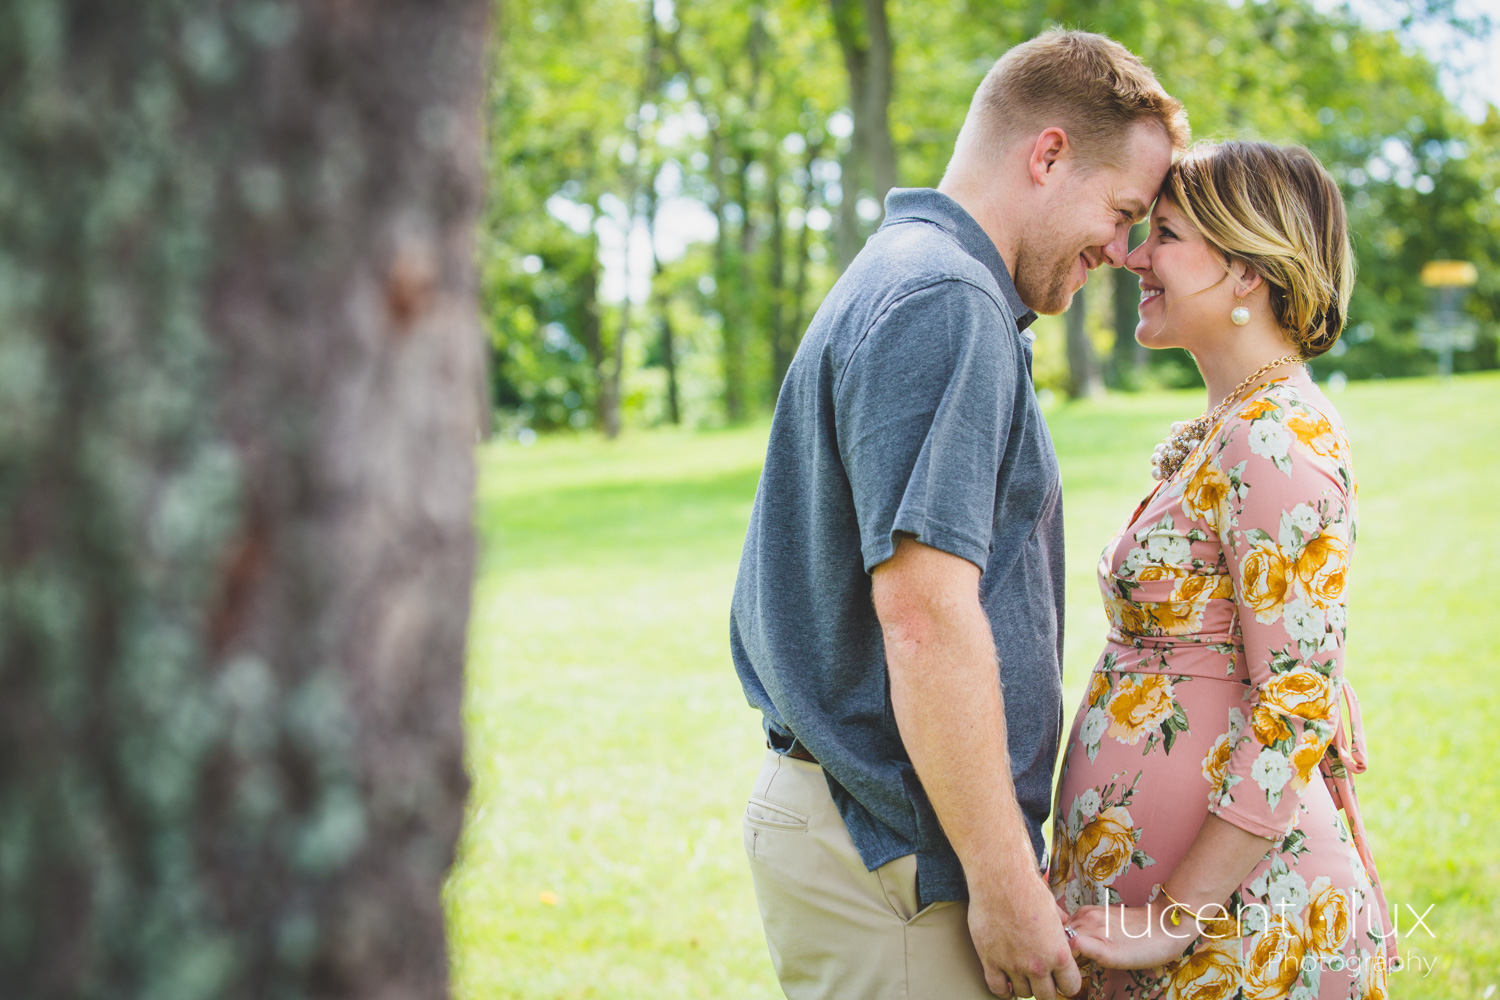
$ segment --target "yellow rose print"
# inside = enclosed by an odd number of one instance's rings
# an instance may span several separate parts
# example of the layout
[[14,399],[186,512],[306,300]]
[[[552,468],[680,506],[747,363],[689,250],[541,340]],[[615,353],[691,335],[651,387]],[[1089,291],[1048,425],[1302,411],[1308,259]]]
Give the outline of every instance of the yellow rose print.
[[1065,830],[1060,827],[1054,831],[1054,839],[1049,878],[1049,886],[1056,892],[1066,885],[1072,875],[1072,848]]
[[1220,577],[1196,574],[1182,577],[1173,589],[1172,600],[1179,602],[1188,602],[1205,601],[1214,595]]
[[1281,714],[1263,703],[1256,706],[1252,714],[1252,727],[1258,741],[1265,746],[1271,746],[1280,740],[1292,737],[1292,731]]
[[1326,961],[1339,954],[1350,935],[1352,923],[1352,912],[1348,894],[1333,885],[1329,876],[1319,876],[1309,889],[1307,936],[1308,950],[1320,959]]
[[1151,614],[1161,635],[1180,635],[1192,633],[1201,628],[1204,609],[1206,602],[1177,602],[1173,601],[1150,605]]
[[1279,914],[1269,916],[1265,927],[1255,939],[1253,946],[1245,958],[1244,993],[1246,1000],[1285,1000],[1298,978],[1307,948],[1302,930],[1295,917]]
[[1124,743],[1134,745],[1144,736],[1148,736],[1173,713],[1171,684],[1166,676],[1154,673],[1141,675],[1126,675],[1121,679],[1116,691],[1106,708],[1112,721],[1106,734]]
[[1237,936],[1203,943],[1190,955],[1180,960],[1171,968],[1166,1000],[1229,1000],[1236,995],[1241,985],[1241,941]]
[[1292,787],[1299,792],[1305,788],[1315,774],[1327,748],[1329,740],[1319,736],[1310,726],[1302,734],[1291,755],[1290,761],[1292,769]]
[[1329,421],[1321,414],[1314,411],[1295,410],[1286,418],[1286,425],[1296,441],[1319,457],[1330,459],[1338,459],[1340,449],[1339,442]]
[[1233,755],[1234,745],[1229,732],[1220,735],[1216,741],[1210,748],[1202,763],[1202,774],[1210,786],[1210,796],[1215,800],[1226,776],[1228,765]]
[[1096,885],[1107,886],[1128,868],[1135,845],[1132,819],[1124,806],[1111,806],[1102,811],[1080,830],[1073,847],[1073,862],[1079,873]]
[[1093,705],[1097,704],[1099,700],[1108,694],[1110,683],[1108,675],[1101,671],[1097,671],[1091,675],[1087,697],[1088,704]]
[[1185,487],[1182,500],[1183,511],[1190,517],[1205,521],[1213,531],[1218,531],[1222,513],[1226,512],[1232,485],[1226,475],[1214,463],[1205,463]]
[[1238,414],[1241,419],[1252,421],[1277,409],[1277,404],[1269,399],[1262,398],[1253,401],[1241,409]]
[[1387,1000],[1387,971],[1383,954],[1376,954],[1364,963],[1363,983],[1363,990],[1362,997],[1366,1000]]
[[1311,720],[1332,720],[1334,693],[1329,678],[1311,668],[1301,666],[1274,676],[1261,689],[1261,704],[1283,714]]
[[1257,621],[1266,624],[1275,623],[1281,616],[1288,586],[1288,568],[1280,547],[1273,541],[1263,539],[1255,542],[1242,561],[1240,594],[1244,602],[1255,611]]
[[1308,542],[1294,569],[1300,591],[1308,602],[1324,610],[1343,602],[1348,563],[1348,547],[1346,542],[1335,534],[1324,532]]
[[1189,571],[1183,567],[1158,564],[1151,564],[1142,567],[1137,575],[1137,579],[1143,582],[1148,582],[1169,579],[1176,579],[1186,577]]

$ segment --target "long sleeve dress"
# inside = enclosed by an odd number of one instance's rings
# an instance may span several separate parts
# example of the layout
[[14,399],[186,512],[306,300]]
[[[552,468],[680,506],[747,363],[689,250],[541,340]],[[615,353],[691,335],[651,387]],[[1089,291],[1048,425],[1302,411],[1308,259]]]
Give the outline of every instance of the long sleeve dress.
[[1298,375],[1267,381],[1230,409],[1177,471],[1149,497],[1103,551],[1098,575],[1111,629],[1070,732],[1055,806],[1050,885],[1070,913],[1087,904],[1163,905],[1157,889],[1185,854],[1208,812],[1267,840],[1268,853],[1224,905],[1235,925],[1195,939],[1177,962],[1154,970],[1086,972],[1087,997],[1229,999],[1241,989],[1246,1000],[1385,998],[1387,964],[1397,956],[1385,906],[1348,776],[1365,769],[1357,704],[1344,673],[1345,585],[1357,514],[1349,448],[1338,414],[1302,369]]

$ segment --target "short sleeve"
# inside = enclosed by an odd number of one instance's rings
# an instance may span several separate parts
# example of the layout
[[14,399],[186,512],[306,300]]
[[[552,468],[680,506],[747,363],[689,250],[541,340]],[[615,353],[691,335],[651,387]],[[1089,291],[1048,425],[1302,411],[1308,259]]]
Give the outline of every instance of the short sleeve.
[[1296,398],[1259,398],[1240,408],[1224,425],[1214,458],[1230,483],[1227,512],[1217,527],[1235,594],[1250,682],[1248,723],[1239,733],[1219,795],[1209,810],[1249,832],[1274,840],[1288,833],[1296,818],[1297,805],[1336,731],[1342,681],[1346,619],[1345,583],[1354,528],[1353,485],[1345,436],[1325,415]]
[[898,533],[907,533],[924,543],[986,568],[992,536],[999,465],[1018,389],[1014,325],[986,292],[966,282],[948,279],[902,297],[877,320],[850,357],[835,391],[835,417],[839,451],[853,495],[865,571],[869,572],[893,555]]

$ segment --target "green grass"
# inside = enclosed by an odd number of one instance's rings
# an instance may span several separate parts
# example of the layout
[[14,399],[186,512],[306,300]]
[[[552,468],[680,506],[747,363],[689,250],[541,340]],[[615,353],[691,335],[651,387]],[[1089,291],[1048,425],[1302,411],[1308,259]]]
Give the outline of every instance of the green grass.
[[[477,513],[485,548],[473,615],[466,710],[473,797],[459,862],[447,888],[456,993],[459,998],[778,998],[741,847],[739,818],[762,753],[757,717],[745,704],[727,654],[727,608],[768,430],[760,426],[712,433],[638,432],[612,444],[583,439],[547,439],[533,447],[485,446]],[[1401,945],[1424,963],[1394,977],[1392,994],[1434,1000],[1478,997],[1500,980],[1500,785],[1493,773],[1500,719],[1500,615],[1500,376],[1354,384],[1334,398],[1350,428],[1360,486],[1360,526],[1352,570],[1347,670],[1360,695],[1372,767],[1357,784],[1387,895],[1411,930],[1411,905],[1437,936],[1418,930]],[[1200,397],[1166,393],[1054,407],[1048,418],[1062,460],[1069,550],[1066,682],[1070,716],[1104,632],[1093,568],[1098,551],[1147,488],[1147,453],[1171,421],[1198,412]]]

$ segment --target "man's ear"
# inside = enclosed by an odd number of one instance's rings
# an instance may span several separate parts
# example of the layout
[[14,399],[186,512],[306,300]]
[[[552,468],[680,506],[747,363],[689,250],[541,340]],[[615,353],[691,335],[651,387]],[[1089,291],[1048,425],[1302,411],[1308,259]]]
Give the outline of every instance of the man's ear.
[[1056,178],[1055,168],[1070,154],[1070,141],[1066,133],[1062,128],[1053,126],[1044,129],[1034,142],[1028,164],[1028,170],[1033,183],[1043,186]]

